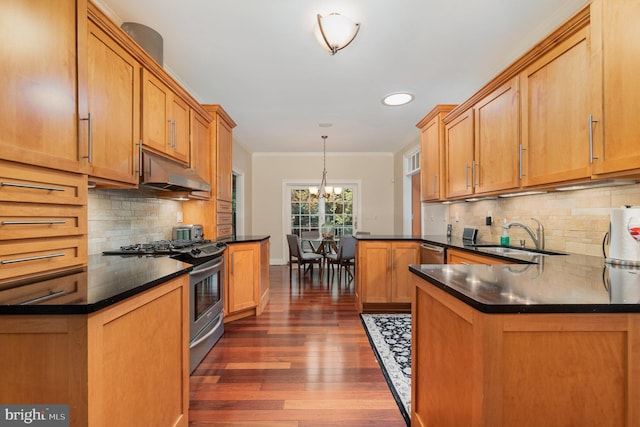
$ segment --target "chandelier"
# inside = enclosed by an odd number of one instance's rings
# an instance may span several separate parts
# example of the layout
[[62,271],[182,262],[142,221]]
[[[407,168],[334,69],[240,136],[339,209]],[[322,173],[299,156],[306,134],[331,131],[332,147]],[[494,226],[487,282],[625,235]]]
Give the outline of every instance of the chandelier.
[[343,189],[340,187],[327,186],[327,182],[326,175],[327,177],[326,162],[326,140],[328,136],[323,135],[323,166],[322,179],[319,187],[313,186],[309,188],[310,193],[314,195],[319,195],[320,198],[327,197],[332,194],[340,195]]

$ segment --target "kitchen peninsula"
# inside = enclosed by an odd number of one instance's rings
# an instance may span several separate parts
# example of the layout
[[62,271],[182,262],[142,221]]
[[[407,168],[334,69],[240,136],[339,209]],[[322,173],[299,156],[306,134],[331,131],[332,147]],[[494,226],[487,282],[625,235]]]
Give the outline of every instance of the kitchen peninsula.
[[[537,255],[529,259],[511,259],[525,264],[461,265],[410,265],[413,280],[412,393],[412,426],[530,426],[555,425],[606,426],[636,426],[640,421],[640,290],[637,284],[637,271],[605,267],[603,258],[567,253],[554,256]],[[428,242],[446,244],[449,249],[487,256],[487,252],[441,238],[427,239]]]
[[194,266],[166,257],[110,256],[94,255],[89,257],[87,271],[73,272],[0,291],[0,349],[2,362],[0,369],[3,385],[0,389],[0,402],[7,404],[69,404],[70,426],[159,425],[186,426],[188,417],[189,353],[189,282],[187,274]]

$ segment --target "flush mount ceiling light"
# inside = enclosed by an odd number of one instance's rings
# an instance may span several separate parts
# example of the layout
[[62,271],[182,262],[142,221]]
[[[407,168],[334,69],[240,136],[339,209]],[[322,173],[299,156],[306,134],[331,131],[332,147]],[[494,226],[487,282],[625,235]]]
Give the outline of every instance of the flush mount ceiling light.
[[321,14],[317,14],[317,26],[315,30],[315,35],[319,44],[333,55],[347,46],[354,40],[359,31],[360,27],[360,23],[355,23],[350,19],[338,13],[331,13],[323,17]]
[[396,92],[398,93],[393,93],[385,96],[382,100],[382,104],[389,106],[399,106],[404,105],[410,102],[414,99],[414,95],[408,92]]

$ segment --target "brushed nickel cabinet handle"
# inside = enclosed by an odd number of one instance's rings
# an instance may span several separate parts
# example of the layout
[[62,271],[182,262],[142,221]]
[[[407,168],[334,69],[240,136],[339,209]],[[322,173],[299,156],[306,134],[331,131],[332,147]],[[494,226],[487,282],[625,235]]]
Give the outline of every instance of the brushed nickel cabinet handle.
[[468,189],[470,187],[469,182],[469,172],[470,168],[469,164],[466,164],[466,170],[465,168],[466,173],[465,178],[465,188],[467,188]]
[[8,260],[1,260],[0,264],[4,265],[29,261],[48,259],[52,258],[65,256],[65,254],[63,253],[56,253],[58,254],[53,254],[38,256],[23,258],[14,259]]
[[83,158],[87,158],[89,163],[92,163],[92,117],[91,113],[88,113],[88,117],[86,118],[81,118],[80,120],[89,122],[88,123],[88,154],[87,156],[83,156]]
[[594,156],[593,143],[593,124],[598,122],[598,120],[594,120],[592,115],[589,115],[589,154],[590,164],[593,164],[594,159],[598,159],[598,157]]
[[28,221],[4,221],[0,222],[0,225],[47,225],[64,224],[67,222],[63,220],[30,220]]
[[63,188],[56,187],[40,186],[25,184],[18,183],[4,182],[0,182],[0,187],[3,186],[21,188],[34,189],[48,191],[65,191],[65,189]]
[[521,143],[519,146],[519,178],[521,179],[526,176],[523,172],[523,151],[526,150]]
[[65,290],[61,290],[59,291],[53,292],[47,295],[46,295],[21,302],[17,305],[26,305],[33,304],[49,300],[54,298],[65,294],[66,292]]

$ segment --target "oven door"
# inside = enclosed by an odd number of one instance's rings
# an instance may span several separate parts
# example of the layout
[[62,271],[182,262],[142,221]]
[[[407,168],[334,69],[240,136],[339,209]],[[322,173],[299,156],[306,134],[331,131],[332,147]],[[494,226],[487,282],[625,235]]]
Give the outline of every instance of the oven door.
[[220,256],[198,266],[190,273],[190,371],[191,373],[222,335],[224,330],[223,319],[224,257]]

